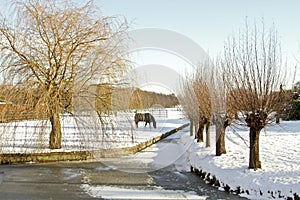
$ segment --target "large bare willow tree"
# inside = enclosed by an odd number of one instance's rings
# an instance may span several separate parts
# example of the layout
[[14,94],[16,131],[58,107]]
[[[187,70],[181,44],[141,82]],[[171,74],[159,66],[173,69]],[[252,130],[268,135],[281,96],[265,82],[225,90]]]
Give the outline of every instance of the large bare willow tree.
[[259,138],[261,130],[268,124],[274,120],[275,114],[283,108],[285,96],[282,88],[286,83],[286,65],[282,63],[280,45],[275,27],[267,30],[263,26],[259,30],[256,25],[252,28],[249,28],[246,22],[245,30],[241,31],[238,36],[235,36],[228,40],[225,46],[223,68],[225,72],[226,88],[228,89],[227,93],[230,105],[232,109],[241,113],[243,117],[243,121],[250,129],[249,135],[250,145],[249,168],[256,169],[261,167],[261,162],[259,156]]
[[194,92],[196,97],[196,101],[198,105],[199,111],[199,119],[198,130],[196,134],[197,138],[197,141],[203,142],[203,135],[204,127],[206,130],[206,147],[210,147],[210,127],[211,123],[210,122],[212,115],[212,106],[211,101],[210,86],[209,81],[210,83],[210,76],[211,74],[206,71],[211,71],[208,69],[206,69],[211,67],[208,62],[198,66],[195,75],[192,85],[193,85]]
[[[5,79],[5,84],[23,91],[27,93],[26,98],[22,103],[34,109],[36,113],[43,112],[51,123],[50,144],[50,149],[57,149],[61,148],[61,138],[62,134],[61,129],[60,114],[66,110],[72,112],[72,98],[75,95],[80,96],[81,93],[89,91],[92,84],[106,83],[110,84],[117,81],[119,76],[126,70],[126,61],[123,55],[124,47],[122,42],[124,38],[127,27],[126,21],[113,17],[102,16],[100,11],[95,4],[91,1],[84,4],[71,4],[67,1],[61,0],[12,0],[14,11],[8,20],[7,17],[1,17],[0,32],[0,46],[1,50],[0,55],[1,72]],[[6,98],[18,103],[17,99],[24,98],[17,93],[12,97],[11,91],[17,90],[8,90]]]

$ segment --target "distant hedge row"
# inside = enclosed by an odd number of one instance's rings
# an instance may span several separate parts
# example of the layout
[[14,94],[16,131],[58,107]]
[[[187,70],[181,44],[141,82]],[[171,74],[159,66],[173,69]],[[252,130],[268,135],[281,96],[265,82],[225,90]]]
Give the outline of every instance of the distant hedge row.
[[42,119],[46,117],[46,115],[45,113],[37,112],[32,108],[28,106],[21,105],[5,104],[0,104],[0,122],[7,122],[16,121],[27,120]]

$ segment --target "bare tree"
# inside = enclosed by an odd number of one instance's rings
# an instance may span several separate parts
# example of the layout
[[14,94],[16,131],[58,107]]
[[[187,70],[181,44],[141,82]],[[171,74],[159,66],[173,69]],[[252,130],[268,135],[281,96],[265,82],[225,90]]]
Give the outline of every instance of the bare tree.
[[[74,100],[74,96],[83,96],[88,93],[95,96],[96,92],[89,89],[91,84],[107,83],[111,84],[117,81],[119,76],[127,69],[126,64],[126,60],[123,55],[124,47],[122,43],[127,26],[126,22],[113,17],[100,16],[101,12],[92,1],[82,5],[71,4],[67,1],[45,0],[30,0],[26,1],[14,0],[12,5],[15,9],[13,15],[10,16],[13,20],[2,17],[0,27],[0,56],[1,72],[5,78],[5,82],[16,88],[22,88],[30,93],[24,104],[29,105],[37,112],[41,112],[46,113],[48,119],[50,120],[52,129],[50,135],[50,149],[57,149],[61,148],[61,134],[60,113],[70,109]],[[18,99],[18,95],[13,97],[5,97],[8,99]],[[94,104],[93,100],[89,104]]]
[[[192,85],[193,79],[191,79],[190,75],[186,75],[186,77],[185,78],[181,80],[181,84],[180,92],[178,96],[179,101],[182,106],[183,106],[183,110],[185,111],[185,114],[190,121],[190,128],[191,132],[190,135],[193,136],[193,132],[196,130],[198,130],[199,114],[199,109],[198,104],[196,100],[196,95],[195,93]],[[195,135],[196,137],[196,132]]]
[[246,23],[245,30],[240,32],[238,37],[233,37],[225,44],[224,55],[223,68],[225,72],[226,85],[228,89],[228,96],[230,99],[230,105],[234,110],[238,111],[243,115],[245,124],[250,128],[249,136],[250,140],[250,147],[249,168],[256,169],[261,168],[261,162],[259,156],[259,140],[260,132],[266,125],[274,120],[275,113],[283,107],[284,92],[280,91],[281,85],[284,85],[286,81],[286,69],[282,62],[280,45],[275,28],[270,28],[267,32],[263,26],[260,31],[256,25],[251,30]]
[[187,74],[184,81],[183,79],[181,85],[182,86],[181,91],[181,95],[179,95],[179,100],[181,104],[182,104],[186,114],[192,123],[196,125],[195,139],[197,139],[197,142],[204,142],[204,129],[206,129],[206,147],[210,146],[210,122],[212,114],[211,99],[209,88],[208,80],[205,78],[210,70],[206,70],[210,67],[207,63],[203,63],[198,65],[197,69],[192,74]]
[[198,130],[196,134],[197,141],[203,142],[204,140],[203,136],[204,130],[205,127],[206,133],[206,147],[210,146],[210,120],[212,113],[211,114],[210,96],[207,84],[203,80],[199,79],[196,79],[193,85],[196,95],[196,99],[198,103],[199,111],[199,119]]
[[233,116],[233,110],[230,105],[230,100],[228,97],[227,92],[226,85],[224,81],[224,71],[222,70],[222,66],[220,60],[216,60],[215,65],[212,70],[212,78],[210,84],[211,90],[210,88],[210,93],[212,97],[213,101],[211,102],[212,104],[213,114],[213,118],[212,120],[216,127],[216,155],[219,156],[223,154],[226,154],[225,137],[225,132],[227,127],[231,124]]
[[209,62],[205,62],[205,63],[199,65],[196,71],[195,77],[193,83],[193,88],[196,95],[196,100],[198,104],[199,110],[199,125],[197,133],[197,140],[202,141],[203,141],[203,131],[205,126],[206,134],[206,147],[210,147],[210,127],[211,123],[212,111],[211,95],[210,90],[211,73],[210,67],[212,67]]

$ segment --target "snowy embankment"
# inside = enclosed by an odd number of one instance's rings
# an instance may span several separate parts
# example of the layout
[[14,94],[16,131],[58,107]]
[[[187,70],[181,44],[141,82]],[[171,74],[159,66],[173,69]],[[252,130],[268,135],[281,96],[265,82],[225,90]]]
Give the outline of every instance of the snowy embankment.
[[198,143],[194,142],[190,150],[190,163],[193,168],[203,172],[212,179],[214,176],[220,183],[219,189],[238,193],[240,195],[252,199],[299,199],[300,193],[300,121],[292,121],[290,122],[282,121],[281,124],[270,126],[261,131],[260,140],[260,159],[262,163],[262,169],[256,171],[248,169],[249,155],[249,133],[247,127],[235,126],[229,127],[226,132],[226,146],[227,154],[217,157],[215,154],[215,127],[211,126],[211,147],[205,148],[205,143]]
[[137,129],[133,121],[134,117],[134,113],[119,112],[112,116],[105,118],[104,116],[102,124],[96,114],[94,115],[76,115],[78,116],[64,115],[61,116],[62,137],[62,148],[58,150],[50,150],[49,146],[50,122],[46,120],[43,121],[39,120],[23,121],[7,123],[0,123],[0,153],[4,154],[15,153],[24,153],[22,154],[35,153],[64,152],[75,151],[89,151],[105,149],[112,149],[136,146],[138,144],[149,140],[188,123],[187,119],[183,119],[182,112],[175,109],[167,109],[162,113],[154,113],[157,123],[157,128],[144,127],[144,122],[139,122],[139,126]]

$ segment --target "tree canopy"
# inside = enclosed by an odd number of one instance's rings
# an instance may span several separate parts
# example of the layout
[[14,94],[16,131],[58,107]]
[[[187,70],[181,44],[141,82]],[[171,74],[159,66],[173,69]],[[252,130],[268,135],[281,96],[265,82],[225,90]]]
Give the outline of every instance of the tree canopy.
[[[84,5],[70,3],[62,0],[29,0],[25,1],[17,0],[13,0],[12,5],[15,11],[11,17],[13,20],[2,17],[0,20],[0,62],[2,77],[5,77],[3,84],[26,89],[33,88],[36,90],[26,90],[32,92],[32,95],[27,95],[26,104],[32,105],[36,110],[40,110],[47,113],[52,124],[52,131],[50,135],[60,135],[59,113],[67,107],[71,107],[72,103],[72,99],[67,96],[77,96],[86,95],[90,84],[106,83],[113,84],[117,82],[120,75],[128,69],[127,60],[124,55],[125,46],[123,42],[126,36],[127,25],[126,20],[121,20],[115,17],[102,16],[99,8],[91,0]],[[60,144],[54,145],[49,144],[51,148],[60,148]],[[6,99],[13,95],[8,92]],[[92,93],[87,95],[96,95]],[[65,101],[69,98],[69,102]]]

